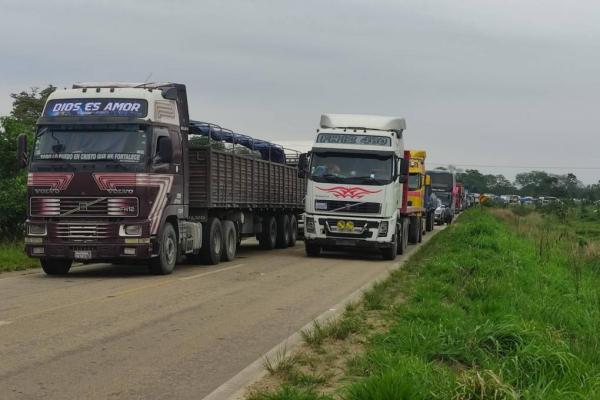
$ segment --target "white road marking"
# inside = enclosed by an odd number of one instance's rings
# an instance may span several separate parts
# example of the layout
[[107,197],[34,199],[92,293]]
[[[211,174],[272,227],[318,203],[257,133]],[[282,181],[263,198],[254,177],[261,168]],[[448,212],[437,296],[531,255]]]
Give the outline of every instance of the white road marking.
[[180,281],[184,281],[193,279],[205,276],[211,275],[216,273],[223,272],[239,268],[243,266],[245,266],[245,264],[241,263],[243,264],[239,264],[232,266],[219,269],[201,273],[194,275],[179,278]]

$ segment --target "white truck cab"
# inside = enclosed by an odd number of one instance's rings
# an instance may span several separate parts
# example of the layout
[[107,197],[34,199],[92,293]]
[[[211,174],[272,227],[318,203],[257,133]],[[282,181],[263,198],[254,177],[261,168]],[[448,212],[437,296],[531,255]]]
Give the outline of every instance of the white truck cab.
[[404,118],[367,115],[343,114],[323,114],[316,138],[306,164],[307,186],[304,220],[304,235],[307,256],[318,256],[323,249],[346,248],[378,248],[386,259],[392,259],[404,251],[407,241],[408,222],[404,216],[406,212],[406,179],[408,175],[408,159],[404,150],[403,135],[406,125]]

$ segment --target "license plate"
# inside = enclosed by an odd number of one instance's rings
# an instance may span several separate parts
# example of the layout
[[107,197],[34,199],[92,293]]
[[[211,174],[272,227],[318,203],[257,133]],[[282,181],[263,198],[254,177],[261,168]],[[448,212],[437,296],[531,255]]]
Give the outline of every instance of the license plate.
[[88,251],[75,251],[74,254],[74,258],[80,260],[86,260],[91,259],[91,251],[87,250]]
[[356,242],[354,240],[346,239],[337,239],[336,241],[336,245],[343,246],[354,246]]

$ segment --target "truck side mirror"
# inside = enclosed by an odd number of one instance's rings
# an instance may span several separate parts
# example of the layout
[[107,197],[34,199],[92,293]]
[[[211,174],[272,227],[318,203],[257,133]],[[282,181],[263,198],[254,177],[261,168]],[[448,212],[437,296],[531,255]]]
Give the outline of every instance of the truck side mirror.
[[398,180],[399,182],[404,184],[408,181],[409,169],[409,161],[405,158],[400,158],[399,161],[399,165]]
[[430,186],[431,184],[431,176],[427,175],[425,175],[425,184],[426,186]]
[[308,157],[307,153],[303,153],[299,155],[298,172],[298,177],[301,178],[306,178],[308,170]]
[[17,138],[17,160],[19,168],[25,168],[28,163],[28,156],[27,152],[28,148],[27,143],[27,136],[24,134],[20,134]]
[[159,159],[158,162],[163,163],[172,163],[172,152],[173,152],[171,139],[167,136],[163,136],[159,138],[157,144],[157,155]]

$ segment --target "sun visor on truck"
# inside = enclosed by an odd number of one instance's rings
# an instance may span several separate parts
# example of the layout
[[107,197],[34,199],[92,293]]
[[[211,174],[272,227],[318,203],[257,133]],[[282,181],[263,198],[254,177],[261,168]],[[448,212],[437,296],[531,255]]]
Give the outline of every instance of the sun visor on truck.
[[406,123],[404,118],[384,116],[372,115],[342,114],[322,114],[320,122],[320,128],[335,128],[358,129],[363,129],[401,132],[406,129]]

